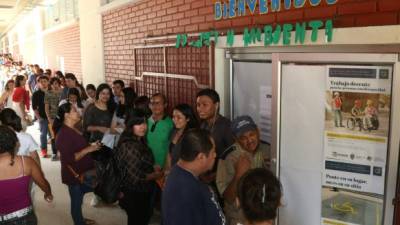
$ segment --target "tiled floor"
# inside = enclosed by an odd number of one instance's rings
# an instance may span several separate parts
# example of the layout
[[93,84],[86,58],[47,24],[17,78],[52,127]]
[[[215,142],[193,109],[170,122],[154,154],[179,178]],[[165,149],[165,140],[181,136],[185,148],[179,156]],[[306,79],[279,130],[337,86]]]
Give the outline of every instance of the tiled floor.
[[[72,219],[70,215],[70,203],[67,186],[61,183],[60,161],[52,162],[49,158],[43,159],[42,157],[41,162],[44,173],[51,185],[54,197],[54,201],[50,204],[44,201],[43,196],[43,192],[37,187],[35,188],[34,203],[35,210],[39,221],[39,225],[49,225],[53,224],[58,225],[72,225]],[[83,213],[85,217],[95,220],[100,225],[125,225],[127,221],[125,212],[117,206],[104,206],[95,208],[90,206],[90,202],[94,194],[90,193],[85,196],[83,207]],[[37,123],[34,125],[28,128],[28,132],[33,135],[35,140],[39,143],[39,132]],[[151,225],[159,224],[159,217],[155,216]]]

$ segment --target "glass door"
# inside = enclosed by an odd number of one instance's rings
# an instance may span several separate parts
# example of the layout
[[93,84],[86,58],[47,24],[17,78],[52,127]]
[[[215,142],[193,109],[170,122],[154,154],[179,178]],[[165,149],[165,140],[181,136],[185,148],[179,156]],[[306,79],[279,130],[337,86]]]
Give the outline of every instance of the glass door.
[[393,127],[392,122],[393,112],[399,108],[391,102],[399,93],[392,93],[398,80],[392,77],[397,57],[392,55],[357,54],[299,54],[274,54],[272,64],[275,69],[273,95],[278,95],[273,101],[272,107],[276,106],[277,111],[273,118],[278,124],[272,142],[277,150],[278,172],[284,191],[283,205],[279,212],[278,225],[296,224],[305,225],[315,224],[338,225],[366,224],[370,225],[393,224],[393,200],[396,178],[392,175],[397,173],[398,151],[391,146],[393,133],[398,134],[398,127]]

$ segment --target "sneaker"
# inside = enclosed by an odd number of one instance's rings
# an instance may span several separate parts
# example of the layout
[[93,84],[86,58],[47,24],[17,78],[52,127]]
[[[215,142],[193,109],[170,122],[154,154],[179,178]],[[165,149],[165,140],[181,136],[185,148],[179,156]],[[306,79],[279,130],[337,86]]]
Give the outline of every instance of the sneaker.
[[43,158],[47,158],[48,154],[47,156],[47,149],[41,149],[41,154]]

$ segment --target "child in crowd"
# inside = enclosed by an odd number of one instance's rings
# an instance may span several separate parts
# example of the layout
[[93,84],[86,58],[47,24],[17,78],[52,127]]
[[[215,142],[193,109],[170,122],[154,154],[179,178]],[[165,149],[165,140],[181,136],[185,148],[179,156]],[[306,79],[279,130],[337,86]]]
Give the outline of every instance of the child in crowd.
[[90,104],[94,103],[96,99],[96,88],[93,84],[90,84],[86,85],[86,92],[88,96],[88,99],[86,101],[86,105],[87,103],[86,107]]

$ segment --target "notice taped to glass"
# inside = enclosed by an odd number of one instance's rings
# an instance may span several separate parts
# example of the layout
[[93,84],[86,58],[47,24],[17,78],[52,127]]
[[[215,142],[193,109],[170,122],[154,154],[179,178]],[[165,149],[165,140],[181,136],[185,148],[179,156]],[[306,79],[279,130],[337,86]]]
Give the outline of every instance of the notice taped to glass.
[[[380,224],[385,183],[385,171],[387,159],[389,123],[391,104],[392,67],[368,66],[327,66],[326,101],[324,147],[324,157],[322,185],[324,190],[333,190],[323,192],[322,224],[339,224],[343,225],[364,224],[366,217],[360,216],[365,210],[364,204],[368,205],[368,210],[375,211],[374,224]],[[346,191],[360,194],[357,198],[341,194]],[[376,196],[371,200],[362,200],[366,192],[370,196]]]

